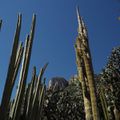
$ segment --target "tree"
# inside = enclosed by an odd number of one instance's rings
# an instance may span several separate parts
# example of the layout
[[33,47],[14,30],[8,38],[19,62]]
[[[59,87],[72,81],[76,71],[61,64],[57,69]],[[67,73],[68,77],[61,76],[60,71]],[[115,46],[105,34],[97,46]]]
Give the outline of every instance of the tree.
[[120,100],[119,102],[120,94],[120,47],[115,47],[117,48],[113,48],[113,49],[109,58],[108,57],[108,62],[106,66],[102,71],[100,75],[100,83],[104,90],[105,100],[106,98],[107,103],[107,107],[109,115],[109,117],[111,120],[113,119],[117,120],[120,119]]

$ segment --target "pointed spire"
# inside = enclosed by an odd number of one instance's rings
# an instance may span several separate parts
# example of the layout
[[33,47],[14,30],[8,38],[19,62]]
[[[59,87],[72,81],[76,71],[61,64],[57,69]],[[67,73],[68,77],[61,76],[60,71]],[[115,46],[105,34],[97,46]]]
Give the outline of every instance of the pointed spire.
[[80,17],[79,7],[76,7],[77,16],[78,22],[78,32],[81,36],[82,35],[84,34],[87,38],[87,32],[86,27],[83,20],[81,16]]
[[78,31],[81,35],[83,28],[82,23],[82,19],[81,19],[79,11],[79,7],[76,7],[77,16],[78,22]]

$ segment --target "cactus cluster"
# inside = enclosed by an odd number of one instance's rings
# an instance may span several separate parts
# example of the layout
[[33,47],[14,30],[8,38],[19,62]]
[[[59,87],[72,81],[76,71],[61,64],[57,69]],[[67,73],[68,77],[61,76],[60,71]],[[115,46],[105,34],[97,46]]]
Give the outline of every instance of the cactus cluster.
[[[43,79],[43,75],[48,64],[48,63],[42,68],[41,69],[39,75],[36,75],[36,67],[33,68],[32,80],[31,80],[29,84],[27,84],[27,79],[30,62],[32,48],[33,44],[35,29],[36,19],[36,15],[34,14],[32,19],[32,23],[31,30],[29,35],[27,35],[24,46],[22,42],[19,42],[20,33],[21,29],[22,16],[23,15],[19,14],[15,33],[13,43],[12,52],[10,58],[7,74],[6,80],[4,88],[1,102],[0,107],[0,120],[22,120],[24,117],[24,120],[40,120],[42,116],[42,107],[45,93],[46,89],[45,83],[45,79]],[[19,70],[19,68],[20,70],[20,73],[18,86],[15,97],[12,101],[11,97],[15,83]],[[2,22],[1,20],[0,23],[0,27],[1,29]],[[21,70],[20,67],[20,63],[21,65],[22,63],[21,68]]]
[[[97,120],[101,119],[110,120],[114,120],[112,119],[119,120],[120,118],[120,103],[118,99],[119,99],[120,93],[119,86],[120,88],[120,48],[118,47],[114,48],[110,57],[109,58],[109,62],[108,62],[106,67],[101,74],[98,80],[95,79],[94,73],[92,65],[92,61],[90,53],[90,47],[89,49],[87,30],[83,20],[80,16],[79,14],[79,10],[77,8],[78,23],[79,27],[78,28],[78,36],[76,40],[75,46],[76,56],[76,60],[78,73],[78,77],[81,84],[84,103],[85,119],[88,120],[92,120],[90,119]],[[95,87],[97,86],[98,88]],[[102,114],[102,118],[101,116]]]
[[[36,16],[34,13],[31,27],[30,34],[26,36],[25,45],[19,40],[20,36],[22,19],[22,15],[20,14],[18,15],[18,19],[15,33],[13,43],[7,74],[4,88],[0,106],[0,120],[85,120],[83,119],[90,120],[120,120],[120,100],[119,102],[120,94],[120,47],[114,48],[110,57],[109,58],[109,62],[105,68],[99,76],[95,76],[92,65],[92,60],[88,40],[87,30],[83,20],[80,16],[78,8],[77,10],[78,22],[79,27],[78,28],[78,34],[75,45],[76,57],[77,69],[78,73],[71,81],[67,82],[62,77],[60,82],[57,76],[51,80],[51,83],[47,89],[45,83],[46,78],[43,76],[46,69],[49,63],[47,63],[41,68],[39,73],[37,76],[36,68],[34,65],[32,75],[31,81],[27,84],[27,78],[29,69],[31,54],[35,32]],[[13,88],[14,88],[19,71],[20,71],[19,79],[17,87],[16,94],[14,98],[12,98]],[[0,31],[2,24],[2,20],[0,20]]]

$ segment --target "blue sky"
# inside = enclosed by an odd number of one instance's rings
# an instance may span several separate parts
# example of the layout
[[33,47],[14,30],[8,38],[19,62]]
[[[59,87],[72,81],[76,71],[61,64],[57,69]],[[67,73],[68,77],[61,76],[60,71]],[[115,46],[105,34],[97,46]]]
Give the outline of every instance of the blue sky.
[[78,5],[80,9],[81,16],[82,16],[88,29],[89,39],[90,46],[93,60],[94,72],[99,73],[106,63],[108,54],[110,54],[112,47],[120,45],[120,21],[118,21],[118,17],[120,14],[120,4],[118,0],[10,0],[12,1],[6,0],[0,0],[0,16],[3,20],[3,25],[0,34],[0,88],[1,92],[0,93],[0,98],[2,92],[6,77],[8,66],[11,50],[16,24],[17,18],[17,13],[22,13],[23,18],[22,23],[21,36],[19,40],[24,41],[27,33],[29,33],[31,22],[33,12],[37,14],[37,24],[32,53],[28,81],[31,77],[32,68],[34,65],[37,66],[37,74],[40,68],[47,62],[49,62],[48,68],[45,74],[47,80],[55,76],[62,76],[68,79],[73,75],[76,74],[76,70],[75,55],[74,46],[75,40],[77,36],[77,27],[76,6]]

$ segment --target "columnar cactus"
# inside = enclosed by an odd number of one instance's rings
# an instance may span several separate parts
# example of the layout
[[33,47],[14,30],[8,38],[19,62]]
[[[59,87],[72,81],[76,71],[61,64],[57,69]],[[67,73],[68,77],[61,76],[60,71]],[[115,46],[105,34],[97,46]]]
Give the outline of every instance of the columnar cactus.
[[23,104],[21,104],[23,100],[23,97],[25,90],[26,83],[28,71],[30,59],[32,46],[34,34],[35,28],[36,17],[34,14],[32,24],[30,35],[30,36],[28,35],[26,39],[25,49],[24,50],[23,57],[22,66],[21,70],[19,83],[17,92],[13,108],[13,116],[12,116],[14,120],[19,120],[20,116],[21,106]]
[[78,36],[80,43],[81,41],[81,46],[79,46],[82,52],[82,58],[84,62],[85,67],[86,75],[88,82],[88,84],[90,92],[90,97],[92,109],[92,112],[93,120],[99,120],[98,110],[97,106],[96,91],[94,79],[94,72],[93,70],[91,57],[90,52],[88,41],[88,37],[86,28],[82,19],[79,14],[79,10],[77,8],[78,23],[79,26],[78,31]]
[[30,84],[30,88],[28,94],[28,98],[26,112],[26,119],[28,119],[30,115],[30,112],[32,108],[33,94],[34,86],[35,86],[36,72],[36,67],[34,67],[33,70],[32,79]]
[[6,116],[7,116],[8,110],[9,105],[12,92],[16,76],[17,75],[20,62],[21,59],[20,59],[22,55],[22,49],[23,49],[22,45],[20,45],[20,49],[18,49],[19,40],[21,25],[22,16],[20,15],[18,15],[18,19],[17,26],[14,39],[12,52],[11,55],[8,69],[7,76],[4,89],[2,99],[1,105],[0,118],[1,120],[5,120]]
[[100,99],[103,111],[105,120],[109,120],[109,115],[107,106],[107,102],[105,96],[103,87],[101,85],[100,90],[100,94],[99,92],[100,96]]
[[44,86],[43,84],[42,86],[41,80],[42,82],[42,78],[48,64],[49,63],[45,64],[45,66],[41,69],[37,80],[36,84],[35,88],[36,86],[33,99],[32,103],[32,107],[30,113],[31,113],[29,117],[30,120],[36,120],[37,118],[36,119],[37,115],[37,110],[38,112],[40,108],[39,107],[40,105],[38,104],[41,104],[43,97],[42,97],[44,93],[42,89],[44,89],[43,85]]
[[84,62],[82,56],[82,52],[80,47],[81,45],[79,39],[80,38],[77,38],[75,47],[76,53],[76,60],[78,72],[78,77],[80,81],[82,87],[82,91],[84,103],[85,116],[86,120],[91,120],[92,118],[92,112],[90,98],[89,89],[87,83],[88,82],[84,79],[87,79],[86,76]]

